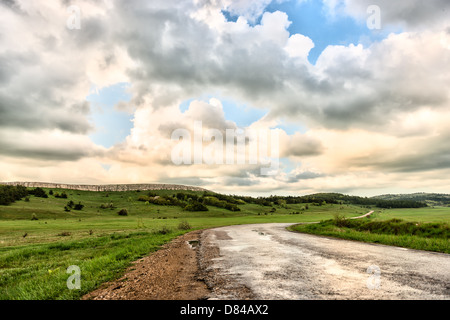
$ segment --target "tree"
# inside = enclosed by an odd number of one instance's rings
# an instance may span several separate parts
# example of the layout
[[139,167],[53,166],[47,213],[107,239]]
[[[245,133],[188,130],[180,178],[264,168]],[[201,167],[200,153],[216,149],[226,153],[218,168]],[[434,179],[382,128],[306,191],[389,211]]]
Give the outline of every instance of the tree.
[[46,193],[42,188],[38,187],[33,190],[31,190],[27,193],[34,195],[36,197],[44,198],[48,198],[48,195]]
[[74,210],[78,210],[79,211],[83,209],[84,207],[84,205],[79,202],[80,203],[76,204],[75,203]]
[[1,185],[0,188],[0,205],[8,205],[18,200],[20,200],[28,195],[28,193],[27,189],[23,186],[5,186]]
[[198,211],[208,211],[208,207],[203,204],[197,201],[192,201],[191,203],[186,206],[185,206],[184,210],[193,212]]

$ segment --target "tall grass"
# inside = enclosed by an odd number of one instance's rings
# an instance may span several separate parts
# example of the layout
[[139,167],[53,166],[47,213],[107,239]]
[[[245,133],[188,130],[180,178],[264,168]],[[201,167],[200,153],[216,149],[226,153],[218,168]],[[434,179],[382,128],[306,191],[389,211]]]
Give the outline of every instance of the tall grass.
[[[172,231],[167,233],[153,232],[132,232],[85,239],[78,241],[70,241],[13,248],[0,248],[0,300],[41,300],[78,299],[83,295],[97,288],[101,283],[115,279],[129,266],[131,262],[151,252],[155,251],[162,245],[174,237],[182,234],[182,231]],[[81,290],[68,290],[67,281],[70,276],[66,271],[70,265],[75,265],[81,268]]]
[[404,247],[413,249],[433,251],[437,252],[450,253],[450,228],[448,223],[425,223],[406,221],[399,219],[392,219],[384,221],[374,221],[370,219],[351,220],[341,216],[337,215],[331,220],[324,221],[318,224],[293,226],[291,229],[295,231],[313,234],[337,237],[338,238],[383,244]]

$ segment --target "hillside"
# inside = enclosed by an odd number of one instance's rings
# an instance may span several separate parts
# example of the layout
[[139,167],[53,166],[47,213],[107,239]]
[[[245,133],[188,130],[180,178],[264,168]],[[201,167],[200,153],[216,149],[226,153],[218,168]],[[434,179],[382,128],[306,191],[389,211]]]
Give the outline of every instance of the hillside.
[[428,193],[414,193],[412,194],[388,194],[371,197],[374,199],[387,200],[392,201],[392,200],[396,201],[401,200],[411,201],[426,202],[430,206],[450,206],[450,194]]

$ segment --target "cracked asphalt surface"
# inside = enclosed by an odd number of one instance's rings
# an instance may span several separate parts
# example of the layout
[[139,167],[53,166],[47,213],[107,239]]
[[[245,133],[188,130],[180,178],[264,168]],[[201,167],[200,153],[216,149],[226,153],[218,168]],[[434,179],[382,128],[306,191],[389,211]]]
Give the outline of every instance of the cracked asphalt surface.
[[[215,281],[223,285],[211,285],[213,289],[210,299],[242,299],[242,295],[236,294],[244,288],[248,291],[245,298],[267,300],[347,300],[381,299],[398,300],[450,300],[450,255],[401,248],[382,245],[363,243],[291,232],[285,229],[291,224],[263,224],[234,226],[205,230],[202,235],[202,249],[200,259],[209,271],[223,281]],[[214,249],[217,253],[207,258],[203,256]]]

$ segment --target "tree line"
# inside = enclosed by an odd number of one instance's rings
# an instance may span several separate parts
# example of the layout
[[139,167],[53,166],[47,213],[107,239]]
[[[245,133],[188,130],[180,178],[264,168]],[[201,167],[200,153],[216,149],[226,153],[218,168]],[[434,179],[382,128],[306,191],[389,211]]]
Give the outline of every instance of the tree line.
[[336,193],[321,193],[319,194],[315,194],[303,196],[280,196],[258,197],[257,198],[246,196],[234,196],[235,198],[240,199],[248,203],[252,203],[267,206],[273,205],[311,203],[318,205],[329,204],[348,204],[368,206],[375,206],[381,208],[419,208],[428,206],[425,201],[418,201],[411,199],[388,200],[347,195]]
[[22,199],[28,195],[29,193],[26,187],[22,186],[14,186],[0,185],[0,205],[8,205],[14,203],[14,202]]
[[245,204],[245,202],[230,196],[206,192],[201,195],[179,192],[172,195],[164,195],[160,196],[150,191],[147,196],[140,196],[138,200],[158,205],[178,206],[187,211],[208,211],[208,206],[213,206],[235,212],[241,210],[238,206],[238,204]]

